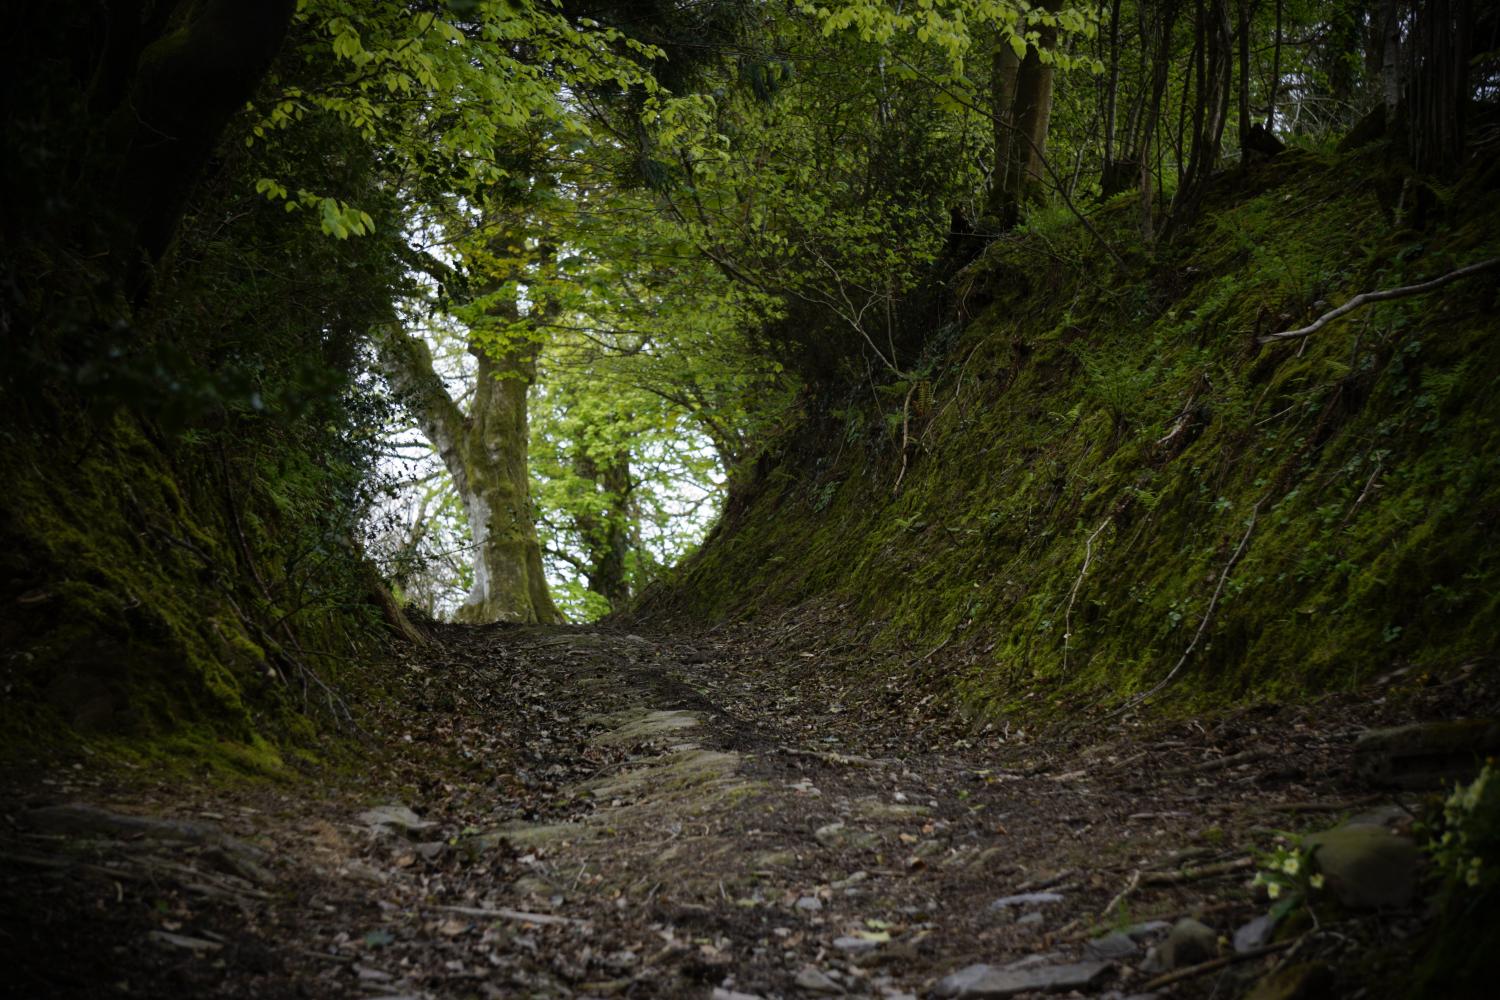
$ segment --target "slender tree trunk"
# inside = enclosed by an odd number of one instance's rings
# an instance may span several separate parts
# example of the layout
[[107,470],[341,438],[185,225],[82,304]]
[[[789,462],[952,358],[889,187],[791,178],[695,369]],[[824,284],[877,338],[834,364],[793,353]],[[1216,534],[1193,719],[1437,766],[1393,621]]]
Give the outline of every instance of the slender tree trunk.
[[[1167,2],[1159,9],[1156,30],[1157,49],[1153,61],[1153,75],[1150,104],[1143,112],[1143,124],[1140,150],[1141,225],[1142,239],[1149,244],[1155,239],[1155,223],[1153,209],[1153,200],[1155,184],[1151,160],[1153,140],[1159,153],[1161,142],[1157,136],[1169,73],[1172,36],[1174,32],[1177,7],[1176,2]],[[1146,17],[1143,6],[1141,17],[1144,25]]]
[[1106,174],[1110,171],[1115,155],[1116,125],[1118,95],[1120,46],[1119,41],[1119,27],[1121,0],[1112,0],[1108,33],[1108,77],[1105,98],[1104,160]]
[[1250,33],[1253,14],[1249,0],[1238,0],[1238,20],[1237,31],[1238,53],[1238,81],[1239,141],[1242,169],[1249,165],[1249,146],[1252,121],[1250,106]]
[[1266,130],[1274,132],[1276,109],[1280,79],[1281,50],[1283,42],[1283,0],[1275,0],[1275,31],[1271,77],[1266,107]]
[[595,483],[600,492],[602,509],[596,512],[585,511],[574,516],[574,524],[585,545],[588,564],[585,573],[589,590],[604,597],[614,611],[624,610],[631,596],[628,574],[628,561],[632,535],[630,454],[622,450],[601,462],[581,449],[574,459],[575,472],[585,480]]
[[1176,232],[1191,222],[1218,160],[1227,119],[1232,78],[1231,33],[1227,0],[1210,0],[1205,4],[1200,1],[1198,8],[1202,46],[1199,81],[1201,89],[1194,110],[1191,154],[1183,179],[1174,198],[1170,228]]
[[1014,133],[1015,125],[1013,115],[1018,73],[1021,61],[1007,40],[1001,39],[998,43],[992,66],[991,94],[994,158],[985,215],[1001,221],[1005,214],[1006,193],[1012,188],[1008,175],[1012,165],[1012,149],[1017,141]]
[[[1387,123],[1393,123],[1401,97],[1400,12],[1400,0],[1383,0],[1381,8],[1382,56],[1381,76]],[[1278,14],[1280,10],[1280,0],[1278,0]]]

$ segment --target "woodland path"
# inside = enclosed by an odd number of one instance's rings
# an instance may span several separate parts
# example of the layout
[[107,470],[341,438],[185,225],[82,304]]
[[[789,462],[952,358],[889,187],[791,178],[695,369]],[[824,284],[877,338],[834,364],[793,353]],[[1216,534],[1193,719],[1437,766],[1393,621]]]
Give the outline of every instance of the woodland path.
[[[0,949],[11,955],[0,988],[19,996],[434,997],[914,997],[958,992],[949,975],[976,962],[999,969],[975,989],[1027,983],[1091,995],[1234,996],[1290,953],[1276,952],[1160,985],[1145,952],[1174,920],[1193,913],[1226,938],[1267,907],[1247,892],[1251,851],[1268,848],[1274,829],[1306,829],[1379,804],[1349,773],[1337,708],[1244,712],[1209,727],[1192,722],[1132,729],[1074,746],[1037,744],[1014,732],[964,733],[921,698],[880,682],[842,686],[819,667],[823,652],[785,634],[748,628],[679,639],[592,627],[452,627],[393,666],[393,699],[361,720],[375,738],[358,764],[275,784],[160,781],[139,773],[93,774],[84,760],[9,778],[0,848]],[[1293,951],[1333,959],[1410,933],[1415,915],[1389,915],[1303,939]]]

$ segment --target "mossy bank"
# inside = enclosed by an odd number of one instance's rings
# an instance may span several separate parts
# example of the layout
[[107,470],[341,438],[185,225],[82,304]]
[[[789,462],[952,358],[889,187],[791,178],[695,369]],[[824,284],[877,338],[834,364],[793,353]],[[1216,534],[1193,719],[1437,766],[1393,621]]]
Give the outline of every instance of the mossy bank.
[[[1157,688],[1195,703],[1308,695],[1355,686],[1394,670],[1433,671],[1492,662],[1500,587],[1500,396],[1500,327],[1493,281],[1483,278],[1361,310],[1305,339],[1262,345],[1257,337],[1299,325],[1357,293],[1432,277],[1500,252],[1500,194],[1493,165],[1442,191],[1407,182],[1376,148],[1335,155],[1292,151],[1265,164],[1221,174],[1195,227],[1118,268],[1082,227],[1060,215],[998,240],[948,283],[951,322],[929,335],[927,361],[904,379],[864,380],[807,401],[801,424],[765,456],[702,551],[642,607],[645,615],[752,616],[814,600],[846,603],[843,614],[881,622],[879,644],[904,649],[942,648],[943,683],[981,716],[1117,700]],[[1136,245],[1137,196],[1124,195],[1092,216],[1104,236],[1122,248]]]

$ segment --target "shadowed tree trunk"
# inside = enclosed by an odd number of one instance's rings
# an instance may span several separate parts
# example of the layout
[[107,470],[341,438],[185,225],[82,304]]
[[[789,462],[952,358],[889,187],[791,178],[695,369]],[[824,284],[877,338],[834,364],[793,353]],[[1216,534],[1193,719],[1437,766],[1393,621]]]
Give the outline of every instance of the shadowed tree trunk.
[[1464,155],[1465,119],[1470,96],[1468,66],[1473,28],[1469,0],[1432,0],[1416,5],[1409,45],[1410,66],[1407,82],[1407,130],[1411,163],[1419,171],[1444,178],[1454,174]]
[[243,108],[280,48],[296,5],[294,0],[187,0],[151,10],[150,26],[163,32],[141,48],[132,73],[125,70],[127,48],[141,40],[137,30],[142,21],[140,4],[125,4],[118,14],[111,43],[93,81],[90,105],[110,115],[107,140],[114,173],[113,189],[130,255],[140,252],[143,264],[154,264],[166,251],[192,189],[230,117]]

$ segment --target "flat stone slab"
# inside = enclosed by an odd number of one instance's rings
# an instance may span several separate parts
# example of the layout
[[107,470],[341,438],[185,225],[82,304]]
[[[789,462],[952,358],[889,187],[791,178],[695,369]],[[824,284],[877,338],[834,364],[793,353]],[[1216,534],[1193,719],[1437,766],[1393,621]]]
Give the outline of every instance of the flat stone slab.
[[371,827],[402,831],[409,834],[426,830],[438,825],[432,821],[424,820],[409,808],[398,803],[374,808],[361,813],[356,817],[359,821]]
[[592,743],[602,746],[614,746],[645,742],[679,735],[683,732],[701,725],[702,719],[697,713],[672,710],[643,711],[612,729],[593,737]]
[[563,841],[586,841],[594,838],[598,832],[585,825],[574,823],[553,824],[520,824],[503,827],[471,837],[464,843],[480,849],[494,848],[502,842],[507,842],[517,849],[522,849],[547,845]]
[[1101,980],[1111,967],[1110,962],[1097,961],[1021,968],[997,968],[983,963],[969,966],[944,978],[934,987],[933,996],[946,998],[977,998],[1006,997],[1033,991],[1049,992],[1084,989]]
[[692,748],[644,761],[634,768],[604,779],[588,787],[597,798],[627,797],[654,791],[683,790],[733,776],[737,770],[739,759],[737,754]]
[[990,905],[991,910],[1001,910],[1013,907],[1045,905],[1062,902],[1064,897],[1060,893],[1042,891],[1023,893],[1002,897],[993,901]]

